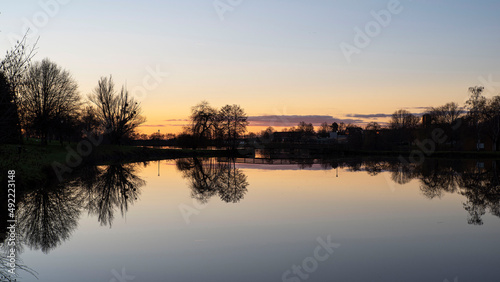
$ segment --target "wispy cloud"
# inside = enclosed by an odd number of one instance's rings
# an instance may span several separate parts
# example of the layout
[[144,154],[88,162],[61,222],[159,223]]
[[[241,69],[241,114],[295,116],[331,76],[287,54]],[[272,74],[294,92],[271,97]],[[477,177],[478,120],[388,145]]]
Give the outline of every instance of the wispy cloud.
[[425,107],[405,107],[405,109],[409,109],[422,110],[427,110],[431,108],[432,107],[429,106]]
[[281,127],[296,126],[299,122],[303,121],[307,123],[311,123],[314,125],[319,125],[324,122],[326,122],[330,124],[334,122],[341,123],[339,122],[350,123],[361,123],[364,121],[360,119],[344,118],[337,118],[332,116],[326,115],[263,115],[261,116],[249,116],[248,120],[251,126],[268,126]]
[[348,114],[345,116],[349,117],[363,119],[371,119],[382,118],[386,118],[391,116],[391,114],[387,114],[379,113],[377,114]]

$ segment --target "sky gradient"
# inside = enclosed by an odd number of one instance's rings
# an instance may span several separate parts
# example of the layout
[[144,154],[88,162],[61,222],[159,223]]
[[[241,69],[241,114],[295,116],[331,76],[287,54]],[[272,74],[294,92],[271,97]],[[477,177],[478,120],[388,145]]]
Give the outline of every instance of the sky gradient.
[[[453,102],[463,105],[468,98],[467,87],[482,85],[486,87],[486,96],[500,94],[499,45],[500,47],[499,1],[412,1],[408,0],[394,1],[342,0],[338,1],[262,0],[119,1],[42,0],[38,1],[10,1],[0,6],[0,51],[10,50],[15,38],[23,34],[27,27],[31,27],[31,41],[40,36],[36,61],[47,57],[72,73],[79,85],[79,91],[84,97],[92,91],[100,77],[112,74],[118,87],[124,84],[141,101],[147,122],[140,130],[148,134],[160,130],[164,133],[181,131],[192,106],[205,99],[217,108],[230,104],[240,104],[250,117],[253,132],[267,126],[290,126],[301,120],[314,123],[340,121],[363,123],[369,121],[387,121],[385,117],[401,107],[417,113],[428,107]],[[357,48],[357,52],[347,57],[341,48],[347,44]],[[362,36],[369,39],[359,44]],[[395,14],[389,7],[397,7]],[[377,22],[377,13],[382,19]]]

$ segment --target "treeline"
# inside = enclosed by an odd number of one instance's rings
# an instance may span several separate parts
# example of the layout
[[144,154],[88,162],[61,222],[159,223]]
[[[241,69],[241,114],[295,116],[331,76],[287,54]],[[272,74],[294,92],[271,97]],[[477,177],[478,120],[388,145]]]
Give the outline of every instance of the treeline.
[[[185,127],[183,132],[176,137],[165,141],[170,145],[182,147],[201,148],[210,146],[230,148],[234,149],[239,146],[266,148],[266,144],[275,144],[270,147],[275,148],[277,143],[296,144],[316,144],[331,145],[341,149],[387,151],[403,151],[417,148],[427,154],[437,151],[464,151],[487,150],[496,151],[498,147],[500,131],[500,95],[487,98],[483,95],[484,88],[480,86],[468,88],[470,96],[464,105],[451,102],[441,106],[429,108],[425,113],[415,114],[403,109],[397,110],[392,114],[388,123],[382,124],[375,122],[370,122],[364,127],[354,124],[335,123],[329,124],[324,122],[318,127],[304,121],[293,127],[283,129],[279,131],[272,127],[267,128],[258,133],[247,133],[248,118],[244,110],[239,105],[227,105],[219,109],[213,107],[206,102],[202,102],[191,109],[190,126]],[[158,134],[151,134],[150,140],[159,140],[163,137]]]
[[387,124],[380,124],[376,122],[370,122],[363,128],[355,124],[334,123],[330,124],[324,122],[316,130],[312,123],[300,122],[297,126],[283,129],[278,133],[273,127],[269,127],[257,134],[250,133],[247,137],[261,143],[299,143],[342,144],[346,149],[369,150],[407,150],[413,148],[418,148],[424,151],[448,150],[453,151],[465,150],[470,151],[482,149],[496,151],[499,145],[500,125],[500,96],[494,96],[490,98],[483,97],[484,87],[478,86],[469,88],[470,97],[463,106],[453,102],[437,107],[432,107],[422,114],[414,114],[405,109],[395,110]]
[[238,105],[226,105],[219,109],[212,107],[208,102],[204,101],[191,108],[190,125],[185,127],[182,133],[177,136],[176,141],[176,146],[185,147],[197,148],[210,146],[223,147],[232,149],[236,148],[247,130],[248,122],[248,117],[244,110]]
[[84,97],[80,95],[76,81],[69,72],[49,59],[31,62],[36,53],[36,44],[28,45],[25,36],[13,49],[7,52],[0,65],[0,143],[22,143],[29,138],[39,140],[41,145],[46,145],[50,140],[67,141],[76,141],[86,138],[94,138],[98,135],[102,137],[103,142],[118,144],[132,137],[136,129],[145,119],[141,114],[141,106],[130,94],[123,85],[118,92],[115,87],[112,77],[101,77],[92,93]]

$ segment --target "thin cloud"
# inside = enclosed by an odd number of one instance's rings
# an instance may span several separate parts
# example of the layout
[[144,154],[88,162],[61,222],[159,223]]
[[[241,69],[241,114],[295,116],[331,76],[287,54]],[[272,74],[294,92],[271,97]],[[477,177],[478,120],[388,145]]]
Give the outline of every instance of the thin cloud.
[[360,119],[344,118],[337,118],[332,116],[326,115],[263,115],[261,116],[252,116],[248,117],[248,122],[249,120],[251,126],[273,126],[282,127],[295,126],[299,123],[303,121],[307,123],[311,123],[314,125],[319,125],[324,122],[330,124],[334,122],[341,123],[339,122],[350,123],[360,123],[364,121]]
[[387,114],[380,113],[376,114],[348,114],[345,116],[350,117],[362,119],[368,119],[385,118],[390,117],[393,115],[391,114]]

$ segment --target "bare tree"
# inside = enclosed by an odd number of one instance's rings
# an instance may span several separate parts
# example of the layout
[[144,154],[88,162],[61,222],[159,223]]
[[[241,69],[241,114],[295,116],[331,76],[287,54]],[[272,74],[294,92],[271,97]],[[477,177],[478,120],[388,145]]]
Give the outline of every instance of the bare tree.
[[98,116],[96,108],[90,105],[87,105],[83,107],[82,108],[79,115],[79,122],[80,126],[84,133],[84,137],[90,137],[95,136],[101,133],[103,133],[99,130],[99,126],[101,125],[99,118],[98,120]]
[[80,105],[80,97],[77,91],[77,84],[68,71],[63,69],[53,62],[48,59],[44,59],[43,61],[34,63],[29,69],[25,78],[22,89],[23,93],[19,101],[20,109],[23,113],[24,118],[24,123],[27,129],[31,129],[39,135],[42,141],[42,145],[46,145],[49,133],[55,133],[51,129],[66,121],[77,112]]
[[297,129],[294,131],[302,133],[303,136],[311,136],[315,134],[315,132],[314,127],[312,123],[307,123],[303,121],[302,121],[297,125]]
[[218,122],[217,109],[213,108],[207,101],[202,101],[201,103],[193,107],[192,106],[190,120],[191,118],[191,125],[188,130],[195,138],[197,141],[206,140],[213,138],[217,130],[218,126]]
[[339,124],[337,122],[333,122],[330,126],[331,127],[331,131],[333,132],[337,132],[339,129]]
[[271,140],[272,136],[276,131],[273,127],[270,126],[268,127],[260,133],[261,137],[266,140]]
[[377,131],[382,129],[382,127],[379,123],[375,122],[371,122],[366,125],[365,130]]
[[226,140],[231,141],[234,149],[236,146],[236,141],[240,136],[246,132],[246,128],[248,124],[247,116],[243,109],[238,105],[227,105],[220,109],[218,116],[219,116],[220,126],[222,129]]
[[128,90],[123,86],[119,93],[117,93],[114,88],[114,83],[111,76],[108,78],[103,76],[98,82],[98,86],[94,89],[93,93],[88,96],[89,100],[95,104],[97,108],[97,116],[101,124],[106,133],[110,138],[111,143],[115,144],[119,144],[123,138],[128,137],[132,134],[139,125],[145,122],[145,118],[141,114],[141,106],[134,98],[130,96]]
[[452,146],[456,145],[454,144],[457,137],[457,129],[460,127],[461,123],[460,121],[463,114],[462,108],[456,103],[452,102],[439,107],[431,108],[428,113],[431,117],[430,122],[435,125],[438,126],[446,132],[446,134],[450,139]]
[[442,106],[430,109],[429,113],[431,116],[433,122],[439,124],[447,124],[452,125],[456,123],[463,113],[463,112],[459,105],[453,102],[452,103],[448,103]]
[[38,38],[33,45],[29,45],[27,41],[29,29],[25,34],[21,40],[17,41],[16,45],[9,51],[8,50],[3,60],[2,60],[0,64],[0,70],[3,71],[15,94],[18,95],[19,88],[23,82],[23,77],[27,72],[30,66],[31,60],[36,54]]
[[406,142],[411,143],[413,136],[413,130],[417,128],[419,123],[419,118],[408,111],[403,109],[401,109],[394,112],[390,121],[390,127],[394,132],[396,138],[398,142]]
[[487,129],[486,133],[491,138],[492,142],[492,151],[497,151],[497,146],[499,141],[500,131],[500,96],[495,96],[488,100],[486,106],[486,113],[488,117],[485,128]]
[[320,127],[317,132],[320,137],[328,137],[329,135],[330,129],[331,129],[327,122],[323,122],[320,126]]
[[481,86],[469,87],[469,92],[472,94],[468,101],[467,99],[466,106],[468,110],[467,116],[472,122],[475,128],[476,133],[477,137],[477,143],[480,143],[481,129],[481,125],[485,118],[486,98],[482,94],[485,88]]
[[20,96],[19,89],[23,82],[23,79],[30,65],[31,60],[35,55],[36,53],[38,38],[33,45],[28,45],[27,40],[29,29],[20,41],[18,41],[11,50],[7,51],[5,56],[0,62],[0,71],[2,74],[3,86],[3,92],[0,96],[0,103],[4,106],[1,111],[1,120],[6,123],[7,127],[2,127],[2,131],[8,138],[3,141],[11,142],[22,142],[21,135],[21,127],[20,112],[17,110],[20,108],[18,96]]
[[390,127],[393,129],[413,129],[417,127],[419,122],[419,118],[412,114],[408,111],[403,109],[400,109],[393,113],[390,123]]

